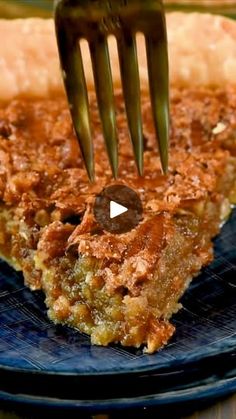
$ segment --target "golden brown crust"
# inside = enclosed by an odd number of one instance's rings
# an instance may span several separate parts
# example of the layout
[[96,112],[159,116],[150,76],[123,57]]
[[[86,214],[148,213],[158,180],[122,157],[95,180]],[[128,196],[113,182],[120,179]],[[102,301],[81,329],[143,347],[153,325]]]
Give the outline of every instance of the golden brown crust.
[[[207,86],[211,85],[222,86],[226,83],[236,84],[236,22],[223,17],[196,13],[187,15],[182,13],[170,13],[167,18],[170,58],[170,76],[172,84],[179,86]],[[38,97],[46,97],[63,91],[53,24],[52,20],[36,19],[20,19],[11,21],[0,20],[0,37],[5,40],[0,45],[0,94],[1,100],[9,100],[17,96]],[[140,73],[142,85],[147,87],[146,58],[143,40],[140,36],[138,41]],[[110,46],[115,87],[120,85],[119,68],[114,39]],[[83,45],[83,52],[87,78],[90,89],[93,84],[90,59],[87,48]]]
[[58,59],[56,51],[56,46],[53,31],[53,24],[51,20],[37,19],[18,19],[14,20],[0,20],[0,37],[5,40],[0,45],[0,71],[1,75],[0,82],[0,99],[6,101],[18,96],[32,96],[46,97],[55,92],[61,91],[62,87],[59,70]]

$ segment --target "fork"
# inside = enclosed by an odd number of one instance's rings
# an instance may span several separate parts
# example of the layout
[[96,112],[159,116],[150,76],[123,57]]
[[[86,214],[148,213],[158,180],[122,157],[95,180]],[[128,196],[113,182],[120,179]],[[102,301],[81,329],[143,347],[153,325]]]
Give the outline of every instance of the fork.
[[148,75],[153,118],[163,172],[167,173],[168,163],[169,108],[169,83],[167,42],[165,16],[162,0],[55,0],[55,23],[57,40],[63,77],[73,123],[89,178],[94,181],[94,167],[93,146],[90,122],[90,116],[88,96],[82,55],[79,42],[82,38],[87,40],[89,46],[91,58],[98,106],[107,152],[114,177],[116,178],[118,173],[118,138],[116,122],[113,85],[108,45],[108,35],[114,35],[117,43],[122,85],[128,125],[138,173],[143,175],[143,138],[140,84],[137,53],[136,36],[137,32],[141,32],[145,38],[148,68]]

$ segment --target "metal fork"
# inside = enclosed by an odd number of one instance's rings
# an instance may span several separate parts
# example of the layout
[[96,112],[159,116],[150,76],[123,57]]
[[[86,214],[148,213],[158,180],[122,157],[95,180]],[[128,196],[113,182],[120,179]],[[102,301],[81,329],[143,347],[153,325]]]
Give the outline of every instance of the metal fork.
[[143,174],[143,137],[140,92],[140,84],[137,55],[136,33],[141,32],[145,37],[151,102],[155,129],[158,142],[162,168],[165,174],[168,167],[169,105],[169,87],[166,25],[162,0],[55,0],[55,22],[58,46],[65,86],[73,122],[89,178],[94,180],[94,162],[88,98],[85,76],[80,45],[78,41],[85,38],[88,42],[93,69],[97,101],[108,155],[114,178],[118,175],[118,138],[116,126],[114,96],[107,37],[111,34],[115,36],[117,42],[122,84],[128,124],[136,163],[139,174]]

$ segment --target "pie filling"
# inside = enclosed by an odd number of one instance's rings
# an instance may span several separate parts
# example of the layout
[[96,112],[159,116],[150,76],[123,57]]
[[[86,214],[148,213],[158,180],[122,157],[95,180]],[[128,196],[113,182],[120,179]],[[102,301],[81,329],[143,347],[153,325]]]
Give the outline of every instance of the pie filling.
[[[143,97],[144,164],[145,172],[143,177],[137,176],[127,128],[122,97],[119,91],[116,95],[117,122],[119,137],[119,177],[117,181],[113,181],[104,147],[95,99],[91,96],[91,102],[97,181],[89,184],[84,168],[65,99],[61,96],[53,100],[16,100],[7,105],[2,105],[0,111],[0,251],[2,256],[17,269],[23,271],[26,284],[33,290],[42,288],[45,294],[49,317],[56,323],[68,324],[90,335],[92,343],[102,345],[118,342],[125,346],[144,347],[145,352],[152,353],[168,342],[175,329],[169,319],[181,306],[178,301],[191,280],[213,257],[212,238],[217,234],[222,223],[229,217],[232,206],[236,201],[236,89],[228,88],[224,90],[173,90],[171,101],[171,131],[169,173],[165,177],[161,172],[148,97]],[[136,228],[125,234],[114,235],[101,230],[93,215],[93,207],[96,195],[106,186],[118,183],[127,185],[139,194],[143,205],[143,219]]]

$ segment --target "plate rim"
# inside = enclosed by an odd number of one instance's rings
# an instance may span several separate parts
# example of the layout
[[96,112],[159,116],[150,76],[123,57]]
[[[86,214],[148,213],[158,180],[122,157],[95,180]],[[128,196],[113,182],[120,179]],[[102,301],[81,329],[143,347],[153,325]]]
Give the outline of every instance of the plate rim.
[[32,396],[20,393],[16,394],[5,392],[0,390],[0,400],[4,401],[20,403],[37,406],[53,407],[74,408],[88,410],[100,411],[106,409],[111,409],[138,408],[144,406],[148,407],[161,406],[184,402],[196,401],[211,398],[216,399],[225,395],[233,393],[236,391],[236,375],[235,377],[218,380],[212,383],[202,385],[179,390],[153,394],[146,396],[101,400],[72,400],[55,398]]

